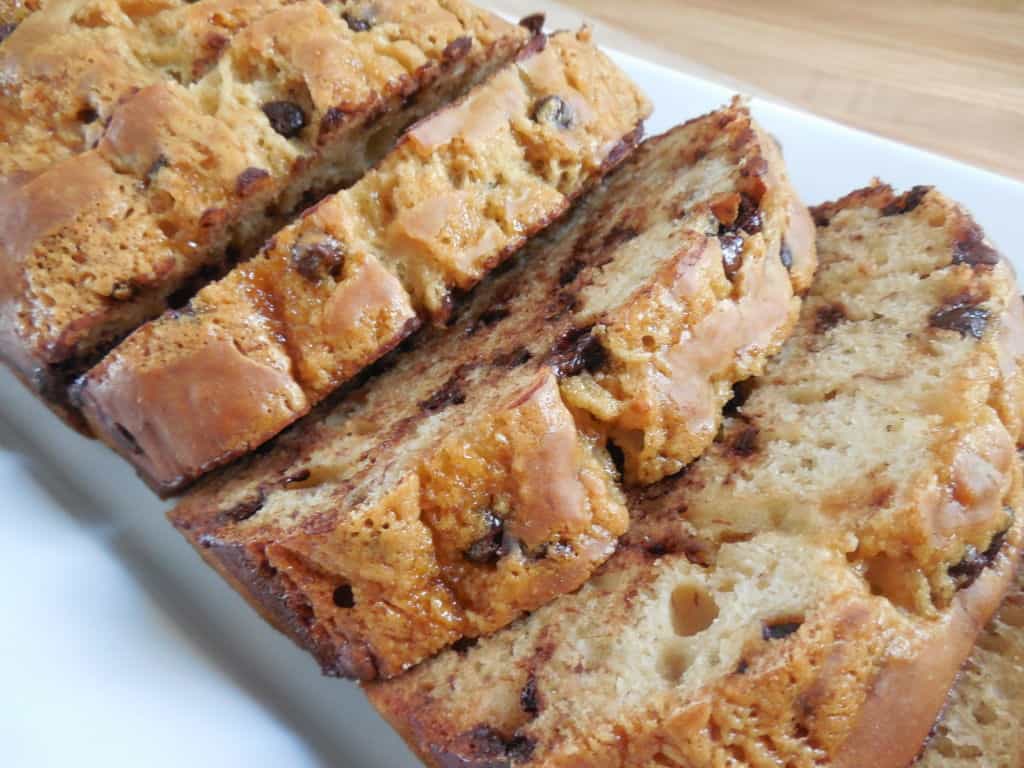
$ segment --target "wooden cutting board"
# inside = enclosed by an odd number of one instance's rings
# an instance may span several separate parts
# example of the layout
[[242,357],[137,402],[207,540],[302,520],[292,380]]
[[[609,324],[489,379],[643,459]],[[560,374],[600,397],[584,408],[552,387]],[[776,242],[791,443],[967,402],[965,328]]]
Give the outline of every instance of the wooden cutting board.
[[1017,0],[859,0],[855,3],[811,0],[567,0],[562,5],[541,0],[498,0],[496,6],[520,14],[544,8],[565,24],[585,17],[595,23],[604,43],[695,74],[747,86],[745,90],[792,104],[837,121],[1024,180],[1024,3]]

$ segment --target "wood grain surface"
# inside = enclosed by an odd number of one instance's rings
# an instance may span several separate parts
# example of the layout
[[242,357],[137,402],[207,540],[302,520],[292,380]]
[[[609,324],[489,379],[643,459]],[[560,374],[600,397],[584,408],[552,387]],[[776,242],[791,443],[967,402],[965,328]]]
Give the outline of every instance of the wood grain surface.
[[849,125],[930,150],[1019,179],[1024,179],[1024,0],[856,0],[562,0],[601,26],[624,31],[637,41],[664,49],[762,94],[781,100]]

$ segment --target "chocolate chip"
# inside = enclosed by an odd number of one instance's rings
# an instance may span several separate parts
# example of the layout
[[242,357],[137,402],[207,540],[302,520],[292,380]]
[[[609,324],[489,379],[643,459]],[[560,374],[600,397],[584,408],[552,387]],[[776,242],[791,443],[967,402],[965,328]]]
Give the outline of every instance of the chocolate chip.
[[14,32],[18,25],[17,23],[6,23],[1,25],[0,26],[0,42],[2,42]]
[[309,468],[303,468],[285,477],[283,481],[285,486],[304,482],[309,479],[312,473]]
[[746,425],[732,438],[729,445],[729,449],[732,454],[736,456],[746,458],[756,453],[759,429],[752,425]]
[[979,228],[973,226],[954,243],[952,263],[956,265],[965,264],[975,267],[980,266],[991,266],[997,264],[1000,260],[999,253],[992,247],[984,242],[983,234]]
[[784,622],[773,624],[765,624],[762,628],[762,636],[764,640],[769,641],[785,638],[794,633],[800,628],[802,622]]
[[291,247],[291,266],[304,278],[312,282],[319,282],[327,273],[336,278],[341,274],[344,263],[345,249],[343,245],[333,237],[327,236],[323,239],[309,244],[296,244]]
[[519,20],[518,25],[528,30],[535,35],[540,33],[543,29],[545,22],[545,13],[535,13],[523,17]]
[[573,328],[561,334],[552,347],[547,362],[559,378],[575,375],[585,370],[592,372],[603,365],[607,356],[603,347],[590,328]]
[[159,172],[162,169],[167,166],[169,162],[167,157],[161,153],[154,160],[144,174],[144,184],[148,187]]
[[506,368],[515,368],[525,364],[532,359],[532,353],[524,347],[520,346],[506,352],[496,355],[492,362],[494,366]]
[[475,564],[490,564],[496,562],[502,554],[503,528],[503,520],[490,510],[484,510],[481,514],[486,533],[470,545],[463,553],[464,559]]
[[236,195],[243,198],[248,196],[253,193],[262,181],[270,177],[270,173],[265,169],[253,167],[249,167],[240,173],[236,179],[235,189]]
[[759,205],[746,195],[742,195],[738,214],[735,222],[732,228],[742,230],[748,234],[754,234],[759,233],[762,229],[762,220],[759,208]]
[[990,567],[1002,549],[1008,530],[1004,530],[995,534],[991,540],[989,546],[985,551],[980,553],[972,546],[967,546],[964,556],[960,562],[948,568],[948,574],[955,584],[957,591],[971,586],[985,568]]
[[521,762],[529,760],[535,750],[536,744],[535,740],[523,735],[516,735],[506,744],[506,755],[511,761]]
[[468,36],[462,36],[451,41],[445,48],[442,54],[442,58],[444,62],[449,63],[456,61],[464,57],[471,50],[473,39]]
[[749,668],[749,663],[745,658],[741,658],[735,670],[735,673],[741,675],[745,674]]
[[793,259],[791,250],[787,241],[783,239],[780,250],[780,260],[784,267],[789,271],[792,269],[793,263]]
[[294,102],[281,100],[263,103],[262,110],[268,119],[273,129],[279,134],[287,138],[293,138],[298,135],[307,124],[307,116],[301,107]]
[[461,376],[458,370],[444,384],[427,399],[418,404],[421,409],[429,413],[441,411],[451,405],[461,405],[467,400],[460,383]]
[[142,455],[143,452],[136,439],[130,431],[120,423],[114,423],[116,441],[131,453],[137,455]]
[[536,716],[540,709],[540,703],[536,677],[531,673],[520,693],[520,705],[523,711],[532,716]]
[[458,736],[447,751],[454,761],[443,762],[445,765],[472,766],[476,768],[509,768],[511,761],[520,762],[529,760],[535,749],[535,741],[519,733],[508,739],[494,727],[482,724]]
[[881,216],[890,216],[899,215],[911,212],[919,206],[932,187],[928,186],[916,186],[881,209]]
[[636,238],[639,234],[638,230],[632,226],[615,224],[604,237],[601,245],[603,249],[610,249]]
[[320,127],[321,139],[328,134],[340,128],[349,116],[352,113],[340,107],[330,107],[325,113],[321,120]]
[[572,127],[574,120],[574,114],[571,106],[562,98],[556,95],[549,95],[538,100],[535,105],[531,116],[536,122],[563,129],[568,129]]
[[242,502],[236,505],[223,513],[223,517],[235,522],[241,522],[250,518],[258,512],[263,506],[266,500],[266,494],[261,490],[256,497]]
[[362,32],[370,30],[373,27],[375,20],[372,6],[367,6],[360,8],[343,12],[342,17],[351,31],[356,32]]
[[560,285],[564,286],[574,281],[586,264],[583,260],[573,257],[560,271],[558,279]]
[[841,304],[835,303],[818,307],[815,316],[814,332],[817,334],[822,334],[833,328],[846,319],[847,317],[845,309]]
[[990,315],[989,310],[976,305],[965,303],[954,303],[938,309],[930,316],[929,323],[934,327],[958,332],[963,337],[971,336],[976,339],[982,338],[986,329]]
[[97,111],[89,105],[79,110],[76,116],[78,120],[84,124],[90,124],[96,121],[99,116]]
[[345,609],[350,609],[354,607],[355,603],[354,593],[350,584],[342,584],[335,589],[332,596],[333,602],[337,607]]
[[547,40],[547,35],[541,32],[533,35],[524,47],[523,46],[517,54],[515,60],[522,61],[542,51],[546,48]]
[[734,233],[728,233],[719,236],[719,240],[722,253],[723,268],[726,276],[730,281],[734,279],[742,264],[743,239],[741,235]]
[[452,644],[452,649],[461,656],[465,654],[478,643],[478,638],[472,637],[461,637]]
[[480,313],[474,321],[469,324],[466,331],[467,335],[473,335],[483,328],[489,327],[498,323],[506,318],[510,315],[510,310],[506,305],[500,304],[492,306]]

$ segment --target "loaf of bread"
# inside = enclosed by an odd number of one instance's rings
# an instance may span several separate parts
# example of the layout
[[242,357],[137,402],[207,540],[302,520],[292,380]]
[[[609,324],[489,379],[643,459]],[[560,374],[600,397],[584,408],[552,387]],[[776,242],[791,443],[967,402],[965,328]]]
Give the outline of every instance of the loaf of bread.
[[453,291],[466,291],[540,229],[565,212],[569,203],[625,157],[638,141],[650,105],[626,76],[595,47],[586,31],[539,38],[523,55],[461,101],[413,126],[392,153],[352,187],[322,201],[273,237],[262,253],[201,290],[188,305],[140,328],[83,378],[74,396],[95,433],[121,452],[159,492],[173,492],[203,473],[256,447],[305,414],[329,393],[394,347],[427,319],[442,324],[451,312]]
[[0,358],[58,409],[66,404],[66,383],[139,324],[186,300],[200,284],[232,262],[256,250],[293,210],[359,178],[408,124],[446,103],[511,60],[532,34],[458,0],[411,0],[368,3],[301,0],[278,7],[268,0],[207,0],[150,5],[109,0],[54,0],[26,18],[0,46],[5,83],[0,122],[10,149],[0,159]]
[[1015,448],[1020,435],[1021,322],[1024,312],[1010,266],[998,257],[966,213],[936,192],[922,187],[900,196],[880,184],[816,210],[820,266],[794,334],[762,378],[738,393],[718,441],[682,474],[630,494],[631,525],[617,552],[578,593],[562,596],[505,630],[434,658],[398,679],[366,686],[373,702],[427,764],[439,766],[829,766],[903,768],[918,755],[977,633],[999,603],[1015,568],[1021,537],[1021,469]]
[[[656,385],[672,399],[639,424],[653,435],[676,434],[686,451],[697,452],[712,439],[734,382],[758,372],[792,329],[800,305],[792,286],[806,286],[814,267],[811,217],[795,198],[774,145],[738,103],[646,142],[563,220],[532,241],[501,274],[482,285],[447,328],[428,330],[385,371],[283,434],[271,448],[201,482],[169,516],[205,559],[273,623],[315,654],[326,672],[363,678],[390,677],[451,643],[492,632],[559,594],[575,590],[613,551],[627,521],[617,467],[643,462],[647,434],[616,444],[608,438],[621,414],[640,407]],[[668,454],[677,442],[656,443]]]

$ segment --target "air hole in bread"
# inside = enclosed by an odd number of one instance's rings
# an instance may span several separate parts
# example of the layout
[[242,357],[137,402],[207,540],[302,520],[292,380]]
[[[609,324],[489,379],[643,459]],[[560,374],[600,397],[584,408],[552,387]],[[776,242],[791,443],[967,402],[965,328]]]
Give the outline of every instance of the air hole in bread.
[[658,662],[658,671],[666,681],[673,684],[680,681],[690,664],[689,655],[685,649],[676,645],[668,645],[663,650]]
[[671,596],[671,613],[673,628],[676,634],[682,637],[690,637],[703,631],[710,627],[717,617],[719,612],[718,606],[712,594],[702,585],[695,583],[684,583],[676,587]]

